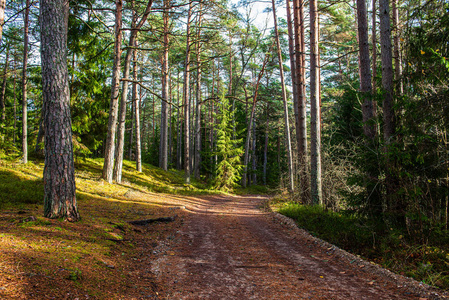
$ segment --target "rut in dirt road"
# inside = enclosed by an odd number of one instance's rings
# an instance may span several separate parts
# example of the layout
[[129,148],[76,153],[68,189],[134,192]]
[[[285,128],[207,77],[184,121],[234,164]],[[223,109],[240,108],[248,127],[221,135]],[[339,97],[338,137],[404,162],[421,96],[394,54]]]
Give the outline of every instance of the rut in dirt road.
[[169,246],[170,250],[157,255],[152,267],[163,290],[165,299],[418,299],[419,297],[399,288],[390,280],[361,271],[359,266],[346,263],[342,261],[330,251],[298,235],[291,229],[286,228],[274,221],[271,213],[262,212],[259,208],[264,198],[260,197],[237,197],[209,196],[198,198],[186,205],[187,214],[184,225]]

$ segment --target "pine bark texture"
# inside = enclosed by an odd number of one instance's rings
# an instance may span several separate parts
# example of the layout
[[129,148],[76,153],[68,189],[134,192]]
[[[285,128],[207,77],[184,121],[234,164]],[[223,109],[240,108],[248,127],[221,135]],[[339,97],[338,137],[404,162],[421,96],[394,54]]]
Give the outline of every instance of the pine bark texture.
[[310,56],[310,87],[311,109],[311,195],[313,204],[323,205],[321,179],[321,132],[320,107],[319,62],[318,36],[319,28],[317,5],[317,0],[310,0],[310,45],[311,49]]
[[289,120],[288,113],[288,105],[287,98],[283,68],[282,53],[278,32],[277,20],[275,2],[276,1],[272,0],[273,15],[274,21],[275,32],[275,36],[277,47],[278,60],[279,64],[281,83],[283,104],[284,106],[284,114],[285,136],[285,142],[287,150],[287,154],[289,175],[288,182],[289,182],[288,187],[289,191],[292,192],[294,191],[294,185],[293,164],[291,144],[291,140]]
[[295,118],[296,138],[298,153],[299,151],[299,147],[301,142],[300,125],[299,111],[298,100],[298,93],[299,95],[298,89],[299,85],[297,79],[296,61],[295,48],[295,42],[292,17],[291,14],[290,0],[286,0],[286,11],[288,30],[289,55],[290,59],[291,76],[293,93],[293,103]]
[[105,154],[103,170],[103,177],[108,183],[112,183],[113,178],[113,174],[115,150],[115,142],[118,116],[119,96],[120,73],[121,67],[120,58],[121,60],[122,28],[122,8],[123,4],[121,0],[116,0],[115,29],[115,36],[114,57],[111,88],[111,98],[109,112],[108,130],[105,148]]
[[44,195],[44,215],[49,218],[62,218],[72,221],[77,221],[80,217],[77,209],[72,139],[69,86],[68,81],[67,56],[67,37],[69,6],[69,0],[42,0],[40,4],[41,26],[41,54],[44,116],[45,142]]
[[359,65],[360,87],[360,91],[362,94],[363,100],[362,109],[364,134],[370,139],[373,140],[376,134],[376,126],[373,121],[374,115],[374,104],[372,98],[371,72],[370,67],[370,61],[368,29],[366,2],[365,0],[357,0],[357,11],[358,31],[359,53]]
[[300,175],[301,195],[303,203],[308,203],[310,198],[309,193],[309,181],[307,151],[308,153],[307,146],[306,101],[305,78],[305,32],[304,9],[304,2],[299,0],[293,0],[294,8],[295,48],[296,76],[298,95],[298,126],[299,136],[297,142],[299,171]]
[[27,0],[26,3],[24,19],[24,41],[23,60],[22,83],[22,142],[23,162],[25,165],[28,161],[28,142],[27,119],[27,72],[28,54],[29,32],[29,18],[30,0]]
[[393,77],[392,54],[391,31],[389,9],[389,0],[379,0],[380,10],[380,19],[381,41],[381,51],[382,73],[382,86],[384,90],[383,110],[384,130],[384,138],[386,144],[390,144],[390,143],[395,131],[395,124],[393,108]]
[[166,101],[162,101],[161,106],[161,116],[160,137],[159,160],[159,167],[166,171],[168,167],[168,112],[169,92],[169,27],[169,18],[168,11],[170,3],[166,0],[164,0],[163,25],[164,35],[164,47],[162,61],[162,98]]

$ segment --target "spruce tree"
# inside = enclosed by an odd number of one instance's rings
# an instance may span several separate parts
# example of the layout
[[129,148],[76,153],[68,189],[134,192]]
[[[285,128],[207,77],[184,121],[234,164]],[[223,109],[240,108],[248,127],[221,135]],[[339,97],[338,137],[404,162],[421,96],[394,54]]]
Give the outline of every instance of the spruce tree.
[[223,94],[220,98],[220,107],[221,117],[220,121],[217,125],[217,150],[216,154],[218,159],[215,182],[214,187],[218,189],[227,191],[237,184],[241,178],[240,172],[242,168],[240,156],[243,154],[243,148],[236,146],[242,142],[242,140],[233,139],[233,125],[232,121],[234,118],[234,113],[231,108],[229,101]]

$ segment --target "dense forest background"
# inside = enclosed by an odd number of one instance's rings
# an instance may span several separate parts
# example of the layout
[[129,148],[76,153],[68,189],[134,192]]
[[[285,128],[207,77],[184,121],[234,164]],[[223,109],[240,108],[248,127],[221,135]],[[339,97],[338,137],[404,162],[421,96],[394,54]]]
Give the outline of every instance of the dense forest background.
[[[167,169],[184,169],[187,184],[192,176],[216,188],[230,190],[236,185],[249,186],[261,185],[289,192],[290,199],[307,204],[317,204],[335,211],[343,210],[381,223],[384,227],[398,226],[405,229],[411,237],[425,241],[431,232],[447,232],[448,221],[449,177],[448,153],[449,89],[449,5],[443,0],[366,1],[273,2],[264,13],[254,14],[254,3],[221,1],[82,1],[70,1],[68,28],[68,61],[71,117],[75,158],[105,157],[103,176],[108,182],[120,182],[123,158],[136,161],[137,170],[145,162]],[[0,151],[2,158],[43,157],[44,140],[40,26],[38,1],[2,0],[2,7],[0,58]]]

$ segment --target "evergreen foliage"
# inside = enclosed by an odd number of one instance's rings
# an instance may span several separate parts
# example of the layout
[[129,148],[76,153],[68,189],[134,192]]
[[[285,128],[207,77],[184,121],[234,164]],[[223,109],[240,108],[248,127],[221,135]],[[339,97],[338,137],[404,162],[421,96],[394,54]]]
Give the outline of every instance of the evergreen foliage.
[[235,117],[228,99],[223,94],[220,98],[220,121],[216,128],[217,128],[217,147],[216,154],[218,157],[218,163],[216,167],[216,175],[214,185],[215,188],[227,191],[234,187],[241,178],[240,172],[242,169],[241,160],[240,156],[244,153],[242,147],[237,146],[242,143],[242,139],[233,139],[233,126],[232,121]]

